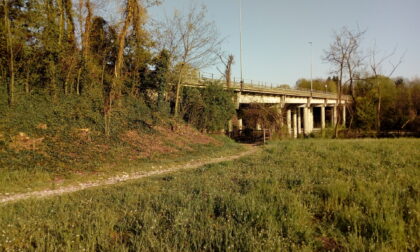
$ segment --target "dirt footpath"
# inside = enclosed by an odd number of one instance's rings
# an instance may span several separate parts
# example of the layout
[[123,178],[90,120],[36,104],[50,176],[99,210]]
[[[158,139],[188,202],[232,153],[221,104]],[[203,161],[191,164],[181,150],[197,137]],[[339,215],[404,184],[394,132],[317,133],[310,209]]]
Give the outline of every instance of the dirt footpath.
[[255,146],[247,145],[246,150],[242,152],[235,155],[211,159],[203,161],[195,161],[192,163],[187,163],[179,166],[169,167],[165,169],[148,172],[140,172],[116,176],[108,178],[104,180],[89,182],[85,183],[81,183],[77,185],[65,186],[61,187],[61,188],[30,192],[26,193],[12,194],[4,197],[0,197],[0,204],[4,204],[14,202],[31,198],[42,198],[80,191],[86,189],[90,188],[117,184],[122,182],[144,178],[159,175],[176,172],[177,171],[185,170],[196,169],[205,165],[218,163],[222,162],[235,160],[248,155],[252,155],[261,149]]

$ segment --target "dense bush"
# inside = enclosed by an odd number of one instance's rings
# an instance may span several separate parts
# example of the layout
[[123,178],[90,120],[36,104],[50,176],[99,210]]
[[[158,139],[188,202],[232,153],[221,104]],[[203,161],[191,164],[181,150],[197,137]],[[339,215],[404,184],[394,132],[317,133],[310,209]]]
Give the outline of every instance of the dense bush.
[[[0,103],[0,132],[11,135],[15,135],[20,132],[31,133],[38,131],[39,125],[43,124],[47,127],[46,131],[64,134],[72,130],[84,128],[100,133],[104,132],[103,105],[103,101],[102,96],[87,92],[81,95],[67,95],[60,98],[59,102],[52,101],[51,97],[41,92],[30,95],[23,95],[19,96],[19,100],[14,107],[10,108],[6,103]],[[112,132],[116,135],[124,130],[135,128],[140,128],[153,122],[151,109],[149,108],[141,97],[124,97],[121,101],[121,105],[115,107],[112,119]],[[0,96],[2,99],[7,96],[0,89]]]
[[235,113],[235,106],[233,102],[233,91],[227,90],[222,86],[216,82],[208,82],[205,88],[199,89],[186,87],[183,91],[182,111],[183,117],[188,123],[190,123],[199,129],[211,132],[219,131],[226,128],[227,123]]
[[282,114],[279,113],[279,109],[275,107],[271,106],[265,106],[261,104],[251,104],[250,106],[242,110],[241,115],[246,124],[254,128],[258,125],[265,129],[270,129],[279,130],[281,125]]

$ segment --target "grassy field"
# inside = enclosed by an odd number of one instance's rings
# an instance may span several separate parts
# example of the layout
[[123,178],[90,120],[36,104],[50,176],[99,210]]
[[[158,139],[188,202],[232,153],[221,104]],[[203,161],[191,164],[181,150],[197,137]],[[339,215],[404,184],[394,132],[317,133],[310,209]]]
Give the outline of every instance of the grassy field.
[[420,141],[416,139],[365,140],[303,140],[275,142],[267,146],[262,153],[238,161],[206,166],[194,171],[188,171],[126,183],[116,186],[89,190],[44,200],[29,200],[0,206],[0,250],[81,251],[135,251],[150,250],[155,251],[192,250],[241,251],[290,250],[309,251],[342,250],[371,251],[375,250],[396,251],[420,251]]

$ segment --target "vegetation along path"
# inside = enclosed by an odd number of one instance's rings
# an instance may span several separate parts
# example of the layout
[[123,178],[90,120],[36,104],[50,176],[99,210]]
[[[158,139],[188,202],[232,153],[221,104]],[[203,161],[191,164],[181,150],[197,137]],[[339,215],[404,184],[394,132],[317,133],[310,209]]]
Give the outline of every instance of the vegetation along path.
[[41,198],[79,191],[89,188],[109,185],[113,185],[119,183],[131,180],[134,180],[157,175],[161,175],[167,173],[190,169],[195,169],[206,165],[235,160],[245,156],[253,154],[259,150],[255,145],[245,145],[246,147],[245,151],[234,155],[221,157],[217,158],[213,158],[208,160],[203,160],[192,163],[191,162],[181,165],[170,167],[164,169],[147,172],[137,172],[129,174],[125,174],[111,177],[103,180],[93,181],[92,182],[80,183],[77,185],[64,186],[56,189],[52,189],[36,191],[26,193],[22,193],[12,194],[5,197],[0,197],[0,204],[8,203],[31,198]]

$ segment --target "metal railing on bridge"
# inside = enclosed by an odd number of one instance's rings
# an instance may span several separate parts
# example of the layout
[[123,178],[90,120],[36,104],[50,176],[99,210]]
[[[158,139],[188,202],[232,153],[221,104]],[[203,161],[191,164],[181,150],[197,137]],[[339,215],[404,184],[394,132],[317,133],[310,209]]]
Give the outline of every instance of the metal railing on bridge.
[[[242,86],[239,78],[233,77],[230,84],[231,88],[239,90],[250,90],[268,92],[280,92],[282,91],[287,93],[295,91],[296,93],[305,94],[311,94],[321,96],[335,97],[338,95],[335,93],[317,90],[313,90],[301,88],[293,88],[268,82],[251,80],[252,79],[244,79]],[[205,86],[207,83],[217,81],[222,84],[226,85],[226,80],[224,76],[220,74],[207,73],[203,72],[196,72],[185,75],[183,82],[188,85],[194,86]],[[347,98],[344,95],[343,98]]]

